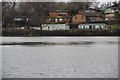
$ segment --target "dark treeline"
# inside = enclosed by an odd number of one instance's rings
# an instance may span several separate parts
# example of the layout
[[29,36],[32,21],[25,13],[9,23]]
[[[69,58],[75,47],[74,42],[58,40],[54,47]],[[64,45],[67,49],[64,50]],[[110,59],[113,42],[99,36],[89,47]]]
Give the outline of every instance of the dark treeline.
[[48,14],[50,10],[69,10],[69,11],[71,15],[72,16],[76,14],[79,10],[86,9],[90,6],[91,2],[73,2],[69,3],[57,2],[3,2],[2,5],[2,18],[4,26],[2,27],[6,26],[4,27],[16,27],[15,23],[14,25],[14,19],[12,19],[16,16],[26,16],[31,19],[27,22],[27,24],[25,25],[30,26],[36,26],[40,27],[41,25],[41,24],[45,23],[45,18]]

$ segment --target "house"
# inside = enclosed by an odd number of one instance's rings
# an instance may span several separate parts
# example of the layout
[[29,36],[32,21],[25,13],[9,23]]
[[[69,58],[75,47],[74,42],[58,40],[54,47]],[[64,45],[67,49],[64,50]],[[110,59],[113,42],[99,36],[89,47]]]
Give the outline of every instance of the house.
[[22,26],[26,25],[29,19],[27,16],[18,16],[14,17],[14,24],[21,26]]
[[89,22],[87,23],[83,23],[78,25],[78,29],[82,29],[86,30],[84,29],[95,30],[101,29],[105,30],[109,27],[106,26],[108,25],[102,22]]
[[69,27],[71,26],[67,25],[70,21],[71,16],[70,15],[68,10],[54,10],[50,11],[48,16],[46,16],[46,24],[42,24],[42,28],[43,26],[42,30],[68,30],[71,28]]
[[70,30],[70,26],[66,24],[43,24],[42,27],[43,27],[42,30]]
[[[86,22],[94,22],[102,20],[100,18],[100,13],[99,13],[94,10],[86,10],[82,13],[86,16]],[[81,13],[80,11],[79,13]]]
[[84,11],[79,11],[77,15],[76,13],[76,15],[72,17],[72,23],[75,24],[79,24],[85,22],[94,22],[102,20],[100,18],[100,13],[97,12],[93,10],[86,10]]
[[104,8],[105,20],[116,20],[117,19],[116,14],[117,12],[119,16],[120,14],[120,3],[117,4],[116,2],[113,6],[107,7],[105,10]]
[[109,7],[110,8],[106,8],[104,11],[105,16],[105,20],[115,20],[115,10],[114,9]]
[[70,19],[70,15],[68,10],[53,10],[51,11],[50,11],[48,16],[46,18],[46,23],[69,23]]
[[24,22],[28,21],[28,17],[26,16],[16,16],[15,18],[14,16],[14,21],[21,22],[19,21],[24,21]]

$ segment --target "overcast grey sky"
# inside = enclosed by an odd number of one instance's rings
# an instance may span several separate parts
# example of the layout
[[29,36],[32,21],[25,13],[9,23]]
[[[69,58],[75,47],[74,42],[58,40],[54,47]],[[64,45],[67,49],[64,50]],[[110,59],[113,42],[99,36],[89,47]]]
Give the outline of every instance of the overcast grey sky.
[[99,2],[109,2],[120,1],[118,0],[55,0],[58,2],[67,2],[71,1],[80,2],[92,1]]
[[[95,2],[98,1],[98,2],[110,2],[111,1],[111,2],[114,2],[114,1],[119,1],[119,0],[6,0],[6,1],[18,1],[21,2],[22,1],[22,2],[29,2],[32,1],[32,2],[55,2],[56,1],[56,2],[69,2],[69,1],[73,1],[73,2],[87,2],[87,1],[95,1]],[[2,0],[0,0],[1,2]],[[3,1],[4,1],[4,0]]]

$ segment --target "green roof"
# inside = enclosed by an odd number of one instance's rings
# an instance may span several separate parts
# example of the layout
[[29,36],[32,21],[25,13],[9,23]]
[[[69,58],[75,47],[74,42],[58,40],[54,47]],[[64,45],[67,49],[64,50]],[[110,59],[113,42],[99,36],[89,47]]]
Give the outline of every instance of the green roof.
[[114,9],[109,8],[105,9],[104,13],[105,12],[106,13],[114,13]]

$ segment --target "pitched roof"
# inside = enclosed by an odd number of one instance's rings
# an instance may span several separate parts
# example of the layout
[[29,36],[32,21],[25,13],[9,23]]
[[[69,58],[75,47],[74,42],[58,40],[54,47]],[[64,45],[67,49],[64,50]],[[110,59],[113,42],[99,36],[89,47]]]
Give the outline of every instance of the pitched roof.
[[98,11],[96,12],[100,12],[103,11],[99,8],[88,8],[91,10]]
[[81,14],[87,17],[99,17],[101,15],[99,13],[93,12],[89,12],[81,11],[83,12],[78,12]]
[[68,10],[52,10],[49,12],[68,12]]
[[48,16],[45,18],[64,18],[68,19],[72,16]]

